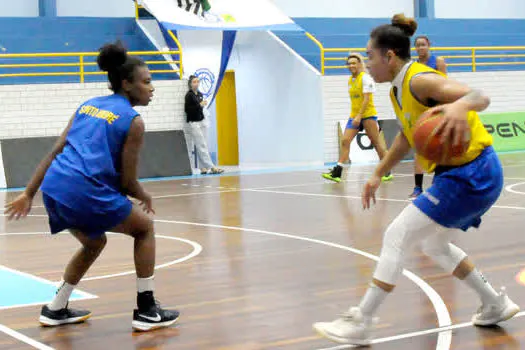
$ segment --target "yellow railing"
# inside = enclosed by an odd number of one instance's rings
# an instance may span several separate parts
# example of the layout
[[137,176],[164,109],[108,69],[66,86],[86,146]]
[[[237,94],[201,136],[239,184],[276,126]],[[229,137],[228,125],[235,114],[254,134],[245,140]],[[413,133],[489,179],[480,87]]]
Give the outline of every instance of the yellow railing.
[[[525,46],[500,46],[484,47],[433,47],[432,51],[446,60],[448,67],[470,67],[472,72],[476,72],[478,67],[489,66],[525,66]],[[364,48],[325,48],[320,41],[311,34],[306,31],[305,35],[318,46],[320,51],[320,71],[323,76],[327,70],[347,69],[346,60],[349,52],[358,52],[362,53],[366,51]],[[339,53],[344,53],[344,56],[336,55]],[[340,64],[330,64],[330,62],[336,62]]]
[[[81,83],[84,83],[86,76],[95,75],[101,75],[106,73],[96,69],[96,65],[95,58],[99,52],[70,52],[68,53],[35,53],[13,54],[0,54],[0,78],[17,77],[75,76],[78,76]],[[172,60],[146,60],[145,62],[150,68],[150,73],[174,73],[183,76],[182,53],[179,43],[175,36],[174,40],[179,46],[179,50],[169,51],[147,51],[129,52],[128,55],[142,56],[178,55],[178,59]],[[2,63],[9,59],[25,60],[38,59],[49,59],[55,61],[70,61],[68,62],[36,63]],[[154,69],[156,65],[171,65],[176,64],[178,69]],[[7,69],[15,69],[34,70],[31,72],[25,72],[3,73]],[[60,70],[58,71],[45,71],[40,68],[47,68],[47,70]],[[78,68],[69,70],[70,67]]]

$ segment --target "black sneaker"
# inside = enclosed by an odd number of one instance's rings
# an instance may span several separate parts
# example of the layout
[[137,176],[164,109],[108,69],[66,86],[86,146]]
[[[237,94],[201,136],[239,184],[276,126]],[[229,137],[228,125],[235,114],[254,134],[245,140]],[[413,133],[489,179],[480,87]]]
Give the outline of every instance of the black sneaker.
[[337,165],[333,168],[327,173],[322,174],[322,177],[329,180],[339,183],[341,182],[342,173],[343,169],[342,166],[338,165]]
[[166,310],[162,309],[159,305],[153,305],[149,310],[145,311],[140,311],[137,309],[135,309],[133,315],[132,328],[136,331],[145,332],[150,331],[161,328],[169,327],[177,321],[179,317],[179,312],[175,310]]
[[68,324],[80,323],[85,321],[91,317],[91,312],[86,310],[79,310],[71,309],[67,307],[62,309],[53,311],[49,309],[47,305],[42,307],[40,318],[39,316],[39,321],[41,325],[51,327]]
[[147,291],[137,294],[137,301],[138,309],[134,310],[132,325],[132,328],[137,331],[150,331],[155,329],[167,327],[175,323],[179,317],[179,312],[175,310],[163,310],[155,300],[152,291]]

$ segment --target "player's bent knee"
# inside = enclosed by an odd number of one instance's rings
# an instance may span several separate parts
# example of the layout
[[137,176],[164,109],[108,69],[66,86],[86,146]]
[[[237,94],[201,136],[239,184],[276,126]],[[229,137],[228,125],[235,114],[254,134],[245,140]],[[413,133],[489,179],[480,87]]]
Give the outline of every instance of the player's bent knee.
[[433,240],[425,240],[421,245],[421,249],[423,253],[424,254],[429,257],[435,257],[449,254],[450,250],[448,244],[448,242],[437,242]]
[[147,218],[145,222],[140,227],[136,229],[133,235],[135,239],[143,239],[148,238],[152,236],[154,236],[154,223],[152,219],[151,218]]
[[105,234],[100,237],[95,239],[91,239],[84,244],[83,247],[86,252],[93,255],[97,255],[100,254],[107,244],[107,238]]

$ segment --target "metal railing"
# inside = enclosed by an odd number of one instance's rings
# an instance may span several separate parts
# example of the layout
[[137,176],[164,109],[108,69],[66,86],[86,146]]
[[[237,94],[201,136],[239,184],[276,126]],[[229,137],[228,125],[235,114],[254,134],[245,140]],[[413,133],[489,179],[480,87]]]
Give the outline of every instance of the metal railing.
[[[107,73],[99,71],[96,67],[95,57],[100,53],[97,52],[70,52],[66,53],[35,53],[13,54],[0,54],[0,78],[27,77],[78,76],[81,83],[85,82],[87,76],[98,75],[102,75]],[[180,44],[175,36],[170,32],[173,38],[180,48],[174,51],[146,51],[128,52],[129,55],[138,56],[149,56],[178,55],[178,59],[168,60],[146,60],[145,62],[150,68],[151,74],[160,73],[169,73],[178,74],[180,78],[183,76],[182,55]],[[35,59],[53,61],[48,63],[20,63],[17,61],[30,61]],[[170,69],[154,69],[159,65],[170,65]],[[18,72],[8,73],[3,73],[9,70],[19,70]],[[14,59],[18,62],[10,63],[3,63]],[[173,69],[173,64],[178,65]]]
[[[524,66],[520,68],[525,70],[525,46],[481,46],[477,47],[432,47],[431,50],[445,59],[448,67],[470,67],[470,71],[476,72],[479,67],[516,66]],[[346,60],[349,52],[365,52],[365,48],[325,48],[320,41],[311,34],[306,32],[306,36],[317,45],[320,51],[320,71],[323,76],[329,70],[347,69]],[[339,55],[344,52],[343,56]],[[412,49],[413,53],[416,50]],[[334,64],[329,63],[334,62]]]

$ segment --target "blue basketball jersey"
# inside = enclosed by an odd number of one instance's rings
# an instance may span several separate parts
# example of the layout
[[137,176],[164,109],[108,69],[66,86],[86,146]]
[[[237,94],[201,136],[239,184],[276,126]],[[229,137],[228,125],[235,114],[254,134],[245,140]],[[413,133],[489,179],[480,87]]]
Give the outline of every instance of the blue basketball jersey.
[[[437,70],[437,57],[433,55],[430,55],[425,65],[435,70]],[[417,61],[420,63],[422,63],[418,61],[420,60]]]
[[112,212],[117,209],[124,206],[129,207],[129,201],[121,192],[121,153],[132,121],[138,114],[127,99],[120,95],[115,94],[108,96],[93,98],[81,105],[77,111],[68,134],[66,144],[61,154],[57,155],[46,174],[41,187],[42,192],[63,205],[79,212],[92,213]]

